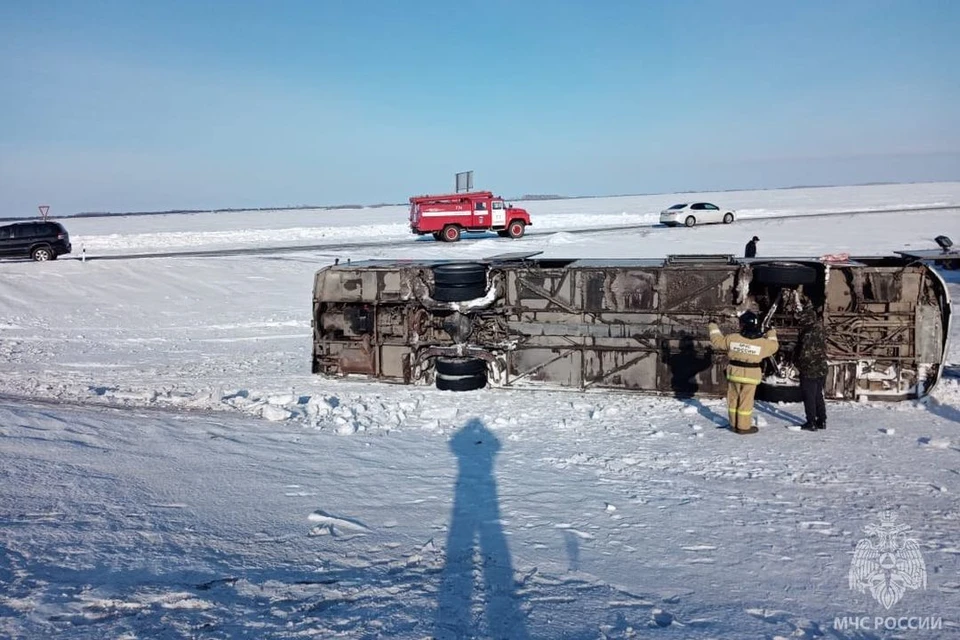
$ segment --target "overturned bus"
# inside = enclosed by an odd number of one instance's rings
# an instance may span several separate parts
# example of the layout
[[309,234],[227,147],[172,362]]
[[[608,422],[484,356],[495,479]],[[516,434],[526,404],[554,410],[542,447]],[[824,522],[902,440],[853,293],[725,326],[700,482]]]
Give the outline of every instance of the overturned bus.
[[543,386],[580,389],[617,389],[660,394],[718,396],[726,394],[725,354],[712,351],[706,326],[716,320],[725,332],[736,331],[738,314],[751,309],[779,334],[780,351],[763,363],[764,377],[756,395],[762,400],[799,401],[798,375],[793,365],[801,309],[812,305],[825,325],[829,360],[826,396],[835,399],[910,399],[929,394],[943,372],[952,312],[947,285],[925,256],[900,253],[894,256],[828,259],[811,258],[743,259],[720,255],[679,255],[663,259],[595,260],[540,258],[538,252],[501,255],[474,262],[428,261],[370,261],[327,266],[316,273],[313,300],[313,372],[329,376],[358,376],[404,384],[434,384],[442,390],[466,391],[487,387]]

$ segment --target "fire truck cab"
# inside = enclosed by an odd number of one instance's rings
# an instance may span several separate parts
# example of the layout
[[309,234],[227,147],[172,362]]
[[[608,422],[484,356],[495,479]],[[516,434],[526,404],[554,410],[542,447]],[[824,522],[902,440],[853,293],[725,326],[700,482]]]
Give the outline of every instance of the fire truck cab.
[[432,234],[437,241],[454,242],[460,240],[462,232],[494,231],[502,237],[519,238],[523,236],[526,227],[532,224],[528,213],[525,209],[514,207],[489,191],[450,194],[415,196],[410,198],[410,222],[411,232],[418,235]]

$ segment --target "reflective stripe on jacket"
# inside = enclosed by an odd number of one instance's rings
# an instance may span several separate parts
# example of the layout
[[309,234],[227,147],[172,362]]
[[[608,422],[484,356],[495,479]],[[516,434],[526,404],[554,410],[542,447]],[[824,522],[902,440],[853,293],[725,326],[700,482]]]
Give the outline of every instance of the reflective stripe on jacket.
[[766,358],[777,352],[779,346],[775,330],[769,330],[764,336],[757,338],[747,338],[739,333],[735,333],[725,336],[715,323],[709,323],[709,329],[711,343],[715,349],[726,352],[729,362],[727,370],[727,381],[747,384],[758,384],[762,378],[762,371],[759,365]]

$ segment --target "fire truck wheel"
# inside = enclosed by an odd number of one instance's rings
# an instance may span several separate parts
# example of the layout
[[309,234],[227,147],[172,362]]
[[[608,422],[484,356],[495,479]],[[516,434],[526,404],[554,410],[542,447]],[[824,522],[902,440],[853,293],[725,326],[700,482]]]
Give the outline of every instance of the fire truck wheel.
[[524,235],[525,225],[522,221],[516,220],[511,222],[508,228],[508,233],[511,238],[516,239],[521,237]]
[[817,278],[817,272],[813,267],[794,263],[779,263],[774,262],[760,264],[753,267],[753,280],[761,284],[784,286],[794,286],[814,283]]
[[437,357],[435,361],[435,366],[438,376],[452,377],[456,377],[486,375],[486,363],[483,359],[466,357]]
[[456,242],[460,240],[461,232],[460,227],[456,225],[446,225],[442,231],[442,239],[447,242]]
[[487,385],[487,377],[485,372],[481,374],[470,376],[461,376],[449,377],[438,374],[435,383],[438,390],[451,391],[470,391],[482,389]]

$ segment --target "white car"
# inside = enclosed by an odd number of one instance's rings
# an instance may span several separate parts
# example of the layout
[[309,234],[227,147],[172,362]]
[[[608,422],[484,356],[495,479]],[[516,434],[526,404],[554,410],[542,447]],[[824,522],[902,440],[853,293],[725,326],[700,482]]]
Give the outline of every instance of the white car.
[[697,224],[714,223],[730,224],[735,220],[735,212],[731,210],[720,209],[714,204],[703,202],[676,204],[660,212],[660,223],[669,226],[676,226],[683,225],[690,228]]

